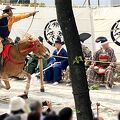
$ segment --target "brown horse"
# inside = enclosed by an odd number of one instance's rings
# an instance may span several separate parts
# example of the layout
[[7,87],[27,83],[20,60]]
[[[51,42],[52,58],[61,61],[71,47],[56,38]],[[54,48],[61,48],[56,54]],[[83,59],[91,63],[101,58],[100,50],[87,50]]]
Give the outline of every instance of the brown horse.
[[42,43],[38,42],[40,41],[36,39],[32,36],[30,35],[23,38],[25,39],[19,42],[19,43],[15,45],[11,45],[11,47],[7,57],[8,57],[8,61],[4,64],[2,71],[0,73],[0,78],[4,81],[5,85],[4,87],[1,83],[2,87],[3,87],[7,89],[7,90],[10,89],[9,77],[13,76],[17,76],[21,74],[23,74],[27,76],[28,77],[26,87],[24,92],[27,96],[29,89],[30,85],[31,75],[26,72],[23,70],[25,63],[25,59],[27,55],[31,52],[32,52],[39,57],[41,56],[45,56],[47,55],[47,51],[45,47],[44,47]]

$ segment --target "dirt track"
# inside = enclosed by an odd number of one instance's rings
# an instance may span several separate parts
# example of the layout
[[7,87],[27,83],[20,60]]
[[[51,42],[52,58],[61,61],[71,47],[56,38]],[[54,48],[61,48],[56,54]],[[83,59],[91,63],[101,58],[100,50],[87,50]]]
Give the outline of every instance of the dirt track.
[[[39,88],[39,82],[33,82],[30,84],[32,84],[30,89],[29,96],[29,100],[26,101],[29,102],[35,99],[42,101],[47,100],[49,100],[53,102],[53,108],[57,110],[59,110],[65,106],[69,106],[73,108],[75,112],[74,102],[72,94],[72,90],[71,87],[68,87],[63,84],[56,86],[54,86],[49,84],[45,85],[45,93],[40,93]],[[100,90],[91,90],[90,93],[92,103],[92,107],[95,114],[96,116],[96,103],[98,102],[101,104],[100,109],[100,115],[104,117],[105,120],[117,120],[117,114],[119,110],[120,112],[120,84],[118,84],[111,90],[107,90],[104,88],[100,88]],[[25,85],[23,81],[17,81],[11,80],[11,90],[8,91],[3,89],[0,89],[0,114],[6,112],[8,112],[8,106],[9,98],[22,94],[24,89],[23,89]]]

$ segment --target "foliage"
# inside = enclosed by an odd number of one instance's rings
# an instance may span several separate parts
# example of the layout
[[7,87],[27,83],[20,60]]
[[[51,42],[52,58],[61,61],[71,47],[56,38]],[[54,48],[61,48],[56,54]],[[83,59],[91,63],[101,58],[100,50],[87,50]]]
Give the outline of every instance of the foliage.
[[38,4],[34,3],[32,3],[31,2],[30,7],[34,7],[36,5],[39,7],[45,7],[46,6],[45,3],[38,3],[40,4],[36,3]]
[[81,110],[76,110],[76,114],[77,112],[79,115],[80,111]]
[[83,62],[83,57],[81,56],[76,56],[73,62],[73,64],[77,63],[78,64],[81,62]]
[[99,85],[97,84],[93,84],[95,85],[90,86],[89,89],[92,90],[99,90]]

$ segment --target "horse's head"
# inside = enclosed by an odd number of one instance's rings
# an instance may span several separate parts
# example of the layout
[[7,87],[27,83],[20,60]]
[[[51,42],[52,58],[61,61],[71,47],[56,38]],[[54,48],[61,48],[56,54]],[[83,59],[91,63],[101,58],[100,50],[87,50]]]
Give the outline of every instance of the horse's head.
[[44,57],[48,57],[50,53],[49,52],[43,44],[42,44],[38,39],[34,41],[34,44],[35,46],[33,50],[33,53],[39,57],[43,56]]
[[26,35],[24,39],[26,40],[26,41],[28,45],[28,48],[22,51],[30,51],[31,53],[31,51],[36,55],[39,57],[43,56],[44,57],[48,57],[49,56],[49,52],[46,48],[39,40],[39,39],[31,35],[27,35],[27,37]]

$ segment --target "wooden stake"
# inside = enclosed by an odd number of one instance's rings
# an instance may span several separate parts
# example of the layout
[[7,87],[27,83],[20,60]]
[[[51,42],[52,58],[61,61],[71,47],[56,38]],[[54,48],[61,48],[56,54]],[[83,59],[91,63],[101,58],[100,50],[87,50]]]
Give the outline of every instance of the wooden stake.
[[97,107],[97,118],[99,118],[99,109],[100,103],[96,103]]

